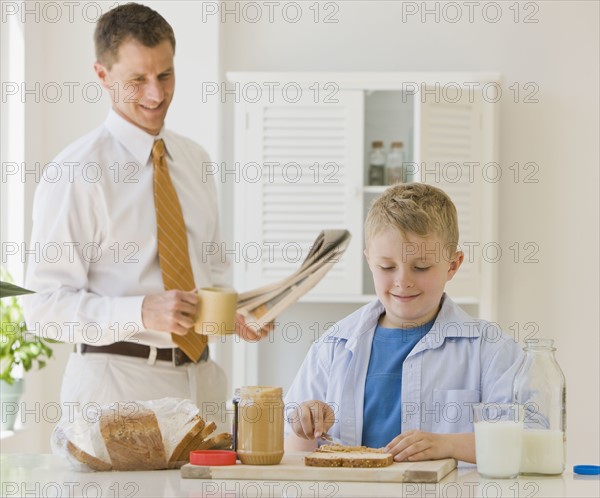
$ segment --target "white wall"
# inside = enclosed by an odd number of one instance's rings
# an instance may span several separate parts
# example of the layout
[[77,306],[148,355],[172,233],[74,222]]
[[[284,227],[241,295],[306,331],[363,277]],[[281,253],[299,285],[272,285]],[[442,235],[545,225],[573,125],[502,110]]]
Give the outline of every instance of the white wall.
[[[216,98],[201,106],[201,81],[221,81],[221,73],[226,70],[331,71],[440,70],[498,71],[504,75],[505,93],[501,102],[501,158],[504,174],[500,184],[500,245],[504,251],[499,267],[499,320],[506,329],[518,322],[522,341],[526,322],[538,325],[538,334],[556,339],[559,359],[568,381],[569,461],[576,462],[596,461],[599,449],[599,380],[598,203],[598,20],[598,2],[529,2],[540,11],[520,10],[520,20],[530,13],[539,23],[515,22],[508,3],[502,3],[502,18],[496,23],[487,22],[479,7],[469,23],[467,8],[462,1],[463,19],[455,24],[418,15],[402,18],[402,2],[348,1],[321,3],[320,19],[331,13],[338,23],[313,22],[312,2],[302,2],[302,19],[296,24],[284,20],[281,8],[275,8],[272,23],[264,9],[262,21],[254,23],[229,15],[223,24],[214,16],[202,23],[202,7],[198,2],[148,2],[173,24],[178,38],[177,65],[177,89],[168,124],[204,144],[215,157],[231,161],[231,103],[223,106],[225,125],[221,138],[221,125],[215,121]],[[93,81],[92,25],[80,16],[73,21],[28,23],[28,77],[33,81]],[[28,106],[28,160],[48,161],[59,149],[103,120],[107,103],[90,104],[80,99],[76,102],[42,103]],[[311,341],[309,332],[295,345],[276,336],[274,342],[261,344],[259,348],[259,382],[288,385]],[[311,306],[301,303],[282,318],[282,322],[296,322],[306,331],[315,323],[321,332],[325,323],[347,314],[352,306]],[[61,369],[59,364],[50,367],[30,382],[41,382],[35,394],[42,400],[57,400]],[[514,182],[510,164],[536,162],[539,166],[538,183]],[[522,251],[528,241],[538,246],[537,263],[516,262],[509,247],[517,241]],[[232,224],[231,184],[223,187],[224,224]],[[522,103],[525,84],[538,84],[537,103]],[[521,101],[516,103],[508,87],[516,82],[521,90]],[[422,8],[422,2],[405,2],[404,7]],[[442,9],[441,4],[430,2],[427,7]],[[221,152],[219,138],[225,139]]]

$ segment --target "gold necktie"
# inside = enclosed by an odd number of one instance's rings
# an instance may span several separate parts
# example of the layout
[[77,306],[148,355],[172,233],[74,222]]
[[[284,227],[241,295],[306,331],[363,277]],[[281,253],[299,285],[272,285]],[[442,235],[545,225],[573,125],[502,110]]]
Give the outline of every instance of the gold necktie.
[[[152,151],[152,155],[154,166],[154,191],[157,225],[158,251],[161,270],[165,290],[177,289],[189,292],[195,288],[194,279],[189,256],[187,234],[180,203],[169,173],[166,158],[164,142],[160,139],[155,141]],[[172,334],[173,341],[179,346],[188,357],[195,361],[199,359],[207,344],[207,337],[195,333],[193,327],[183,336]]]

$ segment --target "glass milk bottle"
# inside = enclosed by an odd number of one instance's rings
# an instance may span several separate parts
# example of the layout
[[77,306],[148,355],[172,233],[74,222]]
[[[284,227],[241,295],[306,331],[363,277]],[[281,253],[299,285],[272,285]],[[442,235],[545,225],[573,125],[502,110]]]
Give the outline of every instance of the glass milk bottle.
[[522,458],[520,472],[524,474],[561,474],[565,468],[566,416],[566,388],[564,375],[555,358],[554,340],[546,339],[526,339],[524,349],[526,356],[514,380],[513,389],[514,402],[523,404],[525,413]]

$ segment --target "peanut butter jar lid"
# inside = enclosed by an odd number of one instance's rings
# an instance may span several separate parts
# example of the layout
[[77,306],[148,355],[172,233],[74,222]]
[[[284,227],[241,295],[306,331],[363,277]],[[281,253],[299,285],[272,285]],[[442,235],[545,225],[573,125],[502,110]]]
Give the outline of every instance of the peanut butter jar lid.
[[241,397],[249,397],[254,398],[269,397],[267,398],[276,397],[281,397],[283,393],[282,387],[264,386],[243,386],[240,391]]
[[205,466],[217,466],[236,465],[236,451],[220,450],[195,450],[190,452],[190,463],[194,465]]

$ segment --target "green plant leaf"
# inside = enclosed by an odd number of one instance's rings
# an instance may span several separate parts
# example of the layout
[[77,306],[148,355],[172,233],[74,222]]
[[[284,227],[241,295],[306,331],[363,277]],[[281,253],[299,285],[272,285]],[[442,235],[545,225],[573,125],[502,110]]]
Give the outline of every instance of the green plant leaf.
[[41,369],[46,366],[46,359],[52,357],[52,351],[48,344],[59,342],[46,339],[28,331],[24,321],[23,312],[19,300],[16,296],[33,292],[12,284],[12,277],[4,268],[0,267],[0,298],[7,298],[0,301],[0,379],[8,384],[12,385],[17,375],[19,376],[36,366]]
[[14,362],[13,357],[11,356],[9,357],[4,357],[0,358],[0,380],[4,381],[11,385],[13,384],[13,378],[11,374]]
[[0,298],[11,297],[21,295],[34,293],[34,291],[28,290],[8,282],[0,281]]

